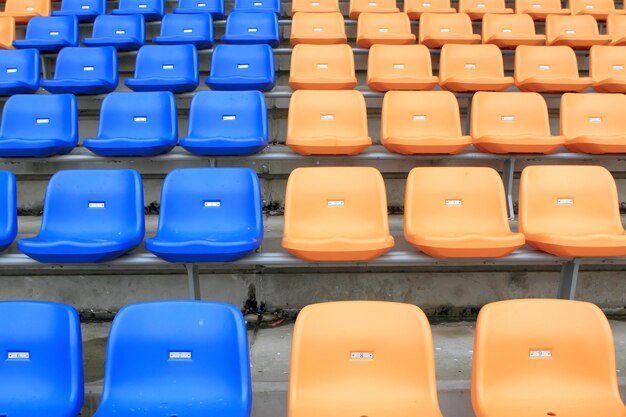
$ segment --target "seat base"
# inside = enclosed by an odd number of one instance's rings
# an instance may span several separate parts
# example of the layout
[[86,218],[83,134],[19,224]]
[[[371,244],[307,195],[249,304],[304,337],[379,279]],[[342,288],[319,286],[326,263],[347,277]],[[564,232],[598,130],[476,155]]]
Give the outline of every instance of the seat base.
[[135,38],[127,37],[129,38],[119,38],[83,38],[82,42],[85,46],[92,47],[96,47],[111,46],[115,48],[119,51],[127,51],[138,50],[144,43]]
[[587,77],[574,78],[546,79],[542,79],[537,77],[533,77],[528,79],[516,81],[516,85],[521,91],[525,91],[549,93],[570,92],[581,92],[591,86],[591,79]]
[[295,77],[290,77],[288,83],[291,89],[296,90],[302,89],[309,90],[349,90],[354,89],[357,85],[356,77],[330,78],[319,77],[315,81],[299,79]]
[[417,238],[408,236],[407,241],[414,247],[432,257],[437,258],[498,258],[506,256],[510,254],[524,245],[525,241],[523,234],[518,233],[514,233],[508,236],[470,236],[464,237],[439,239],[436,237],[431,237]]
[[549,235],[548,234],[527,236],[527,243],[534,248],[561,257],[597,257],[626,256],[626,235],[612,235],[608,234],[584,236],[575,236]]
[[183,45],[190,44],[195,46],[197,50],[208,49],[213,45],[213,41],[204,37],[200,36],[156,36],[152,38],[152,43],[160,45]]
[[507,89],[513,85],[513,77],[501,77],[503,78],[485,79],[470,79],[452,78],[445,80],[441,80],[440,85],[442,89],[455,92],[491,91],[502,91]]
[[611,42],[611,38],[607,35],[592,36],[578,37],[570,35],[562,35],[551,41],[547,44],[551,46],[563,45],[568,46],[574,49],[588,49],[595,45],[607,45]]
[[273,47],[277,47],[279,45],[280,41],[279,37],[261,36],[252,37],[248,35],[228,35],[224,34],[221,38],[221,42],[227,44],[251,45],[258,44],[267,44]]
[[446,44],[462,44],[466,45],[473,44],[481,44],[481,35],[451,35],[447,36],[443,36],[436,36],[426,37],[420,42],[429,48],[440,48]]
[[438,78],[434,76],[429,77],[407,77],[397,78],[373,77],[367,80],[367,84],[370,89],[380,92],[386,92],[392,90],[417,91],[432,90],[438,83]]
[[248,78],[238,77],[227,77],[213,76],[209,75],[205,80],[206,85],[210,87],[211,89],[221,91],[240,91],[253,90],[264,91],[271,90],[275,85],[275,78],[250,77]]
[[371,138],[367,137],[334,137],[330,138],[326,137],[308,137],[304,138],[288,136],[286,140],[287,146],[297,153],[303,155],[355,155],[360,153],[372,144]]
[[5,138],[0,138],[0,157],[46,157],[66,154],[72,151],[76,144],[69,144],[65,141],[48,139],[41,139],[37,140],[27,139]]
[[261,151],[268,145],[268,138],[224,138],[220,137],[208,138],[197,138],[185,137],[180,139],[180,146],[189,152],[196,155],[218,155],[250,155]]
[[128,9],[115,9],[110,12],[111,15],[139,15],[143,16],[146,22],[155,21],[161,21],[163,17],[163,13],[162,13],[157,10],[153,9],[148,9],[130,8]]
[[415,35],[409,34],[404,35],[400,35],[390,36],[391,35],[376,37],[358,37],[356,42],[358,47],[368,48],[375,44],[396,45],[401,45],[414,44],[416,40]]
[[13,17],[13,20],[14,18],[16,24],[27,24],[30,20],[33,17],[40,16],[40,14],[38,13],[29,13],[25,11],[18,13],[14,13],[0,12],[0,17]]
[[205,242],[196,242],[192,241],[186,242],[173,242],[156,238],[146,239],[145,248],[157,256],[169,262],[175,263],[224,262],[231,262],[242,258],[253,252],[260,246],[257,241],[242,245],[237,245],[221,247],[221,246],[216,247]]
[[545,21],[548,15],[571,15],[571,10],[567,9],[547,9],[541,8],[540,10],[534,9],[527,9],[521,13],[530,15],[535,21]]
[[104,94],[112,92],[117,88],[117,83],[109,83],[102,80],[95,80],[87,82],[84,80],[41,80],[41,86],[50,93],[59,94],[65,94],[65,93],[81,95],[89,95]]
[[468,136],[462,136],[460,137],[396,137],[384,138],[382,141],[383,146],[388,150],[395,153],[410,155],[415,154],[458,154],[471,144],[471,138]]
[[57,11],[52,11],[52,16],[76,16],[79,23],[89,23],[93,22],[100,13],[96,11],[92,10],[87,11],[85,10],[78,10],[66,11],[61,10]]
[[499,35],[497,36],[493,36],[484,43],[496,45],[502,49],[506,49],[515,48],[521,45],[536,46],[540,46],[545,44],[546,40],[545,35],[529,35],[525,36],[521,35],[513,35],[509,36],[503,35]]
[[358,20],[359,15],[366,12],[373,13],[396,13],[400,11],[398,8],[392,7],[384,7],[376,6],[378,7],[359,8],[351,9],[349,12],[349,18],[353,20]]
[[456,9],[451,7],[447,8],[431,8],[413,9],[409,9],[405,11],[411,20],[419,20],[419,19],[423,13],[456,13]]
[[33,85],[22,82],[0,82],[0,96],[8,96],[18,94],[29,94],[36,93],[39,88],[39,85]]
[[300,35],[292,33],[291,35],[290,42],[291,48],[300,43],[307,44],[327,45],[334,44],[343,44],[347,43],[347,36],[344,34],[326,34],[323,36],[304,35]]
[[592,87],[595,91],[603,93],[626,93],[626,79],[609,78],[611,79],[601,80],[592,84]]
[[185,78],[151,78],[147,79],[141,78],[130,78],[125,80],[125,85],[135,92],[169,91],[173,93],[193,92],[198,86],[198,81]]
[[575,138],[566,142],[565,146],[569,151],[581,153],[596,154],[626,153],[626,136],[621,137],[583,137]]
[[109,139],[89,138],[84,140],[83,145],[92,152],[98,155],[105,156],[152,156],[166,153],[173,149],[177,142],[168,140],[149,138],[137,139],[123,138]]
[[564,143],[562,137],[558,136],[537,137],[523,136],[516,137],[494,136],[486,136],[473,139],[473,144],[479,151],[484,152],[497,154],[520,153],[527,153],[548,154],[554,152]]
[[224,20],[225,18],[224,10],[215,9],[193,8],[175,8],[171,13],[180,14],[199,14],[201,13],[210,14],[214,20]]
[[43,53],[55,53],[66,47],[77,46],[64,41],[54,41],[54,42],[46,40],[13,40],[13,46],[17,49],[36,49]]
[[503,9],[499,8],[475,8],[462,11],[467,14],[468,14],[471,20],[482,20],[485,14],[512,14],[515,12],[511,9],[507,8]]
[[305,261],[322,262],[343,262],[366,261],[372,260],[379,257],[388,251],[390,247],[385,247],[383,248],[358,250],[330,251],[319,250],[321,251],[300,250],[293,248],[285,248],[289,253]]
[[30,257],[41,263],[94,263],[110,261],[133,249],[137,244],[130,244],[111,242],[77,242],[69,240],[59,241],[42,241],[37,237],[33,238],[23,239],[18,242],[18,249]]

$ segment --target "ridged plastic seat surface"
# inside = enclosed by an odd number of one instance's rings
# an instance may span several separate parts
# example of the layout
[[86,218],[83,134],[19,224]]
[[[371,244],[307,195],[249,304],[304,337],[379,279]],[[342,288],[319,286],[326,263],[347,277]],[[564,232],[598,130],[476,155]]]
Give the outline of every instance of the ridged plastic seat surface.
[[473,33],[472,21],[468,15],[464,13],[456,13],[452,14],[446,13],[432,13],[426,12],[420,17],[419,26],[419,43],[431,48],[441,48],[445,43],[464,44],[481,44],[481,35]]
[[411,30],[410,20],[407,14],[403,13],[374,13],[368,12],[359,14],[357,28],[357,46],[367,48],[375,44],[390,44],[394,45],[411,44],[415,43],[416,37]]
[[109,93],[115,90],[118,84],[118,69],[117,52],[115,48],[109,46],[92,48],[70,47],[62,49],[57,57],[53,80],[41,80],[41,87],[52,93],[95,94]]
[[428,417],[441,417],[437,395],[433,342],[428,320],[422,310],[413,305],[378,301],[344,301],[309,305],[302,309],[296,321],[293,337],[288,397],[288,417],[311,417],[374,416],[397,417],[417,416]]
[[15,38],[16,34],[16,26],[14,17],[0,17],[0,50],[9,49],[13,49],[13,42]]
[[597,45],[590,48],[589,70],[589,74],[592,80],[592,88],[598,92],[609,93],[626,93],[626,46],[603,46]]
[[18,228],[17,217],[17,195],[15,175],[9,171],[0,171],[0,207],[2,208],[0,212],[0,251],[4,251],[12,244],[16,237]]
[[599,21],[606,20],[609,15],[626,14],[625,9],[616,9],[614,0],[570,0],[569,4],[573,15],[591,15]]
[[0,13],[0,17],[13,17],[18,24],[26,24],[33,16],[49,16],[51,12],[51,0],[6,0],[4,7],[4,11]]
[[339,0],[292,0],[292,16],[294,16],[298,13],[304,12],[319,13],[335,13],[340,12],[339,4]]
[[0,50],[0,95],[6,96],[16,94],[21,94],[34,93],[39,89],[40,81],[40,68],[41,64],[39,51],[32,49],[27,49],[25,50]]
[[224,19],[224,0],[179,0],[178,7],[173,9],[173,13],[178,14],[191,14],[206,13],[211,15],[213,19],[218,20]]
[[121,309],[113,321],[108,341],[102,400],[95,416],[108,417],[123,415],[198,417],[209,416],[250,417],[252,396],[248,347],[245,322],[239,310],[230,304],[198,301],[159,301],[147,303],[131,304]]
[[252,12],[271,12],[277,14],[279,17],[281,14],[281,0],[235,0],[233,10],[232,8],[231,13],[235,11]]
[[277,15],[272,12],[250,12],[236,11],[229,14],[226,23],[225,33],[221,36],[221,41],[225,43],[236,44],[257,44],[264,43],[274,47],[278,46],[280,39],[280,34]]
[[58,170],[51,178],[46,191],[41,228],[37,236],[19,240],[18,245],[19,250],[35,260],[45,263],[87,263],[108,261],[118,257],[134,248],[142,242],[145,228],[144,221],[143,189],[140,175],[137,171],[129,169],[94,169],[90,170]]
[[96,18],[93,27],[92,36],[89,38],[83,38],[82,42],[86,46],[90,47],[95,46],[111,46],[121,51],[137,50],[146,43],[146,35],[145,22],[143,17],[139,15],[101,15]]
[[353,89],[357,84],[353,50],[348,44],[320,45],[299,44],[294,47],[292,52],[289,79],[289,85],[292,90],[304,89],[319,90],[338,90]]
[[508,15],[502,14],[488,14],[484,16],[482,23],[482,33],[483,43],[494,44],[501,48],[514,48],[520,45],[544,45],[546,40],[545,34],[536,34],[534,22],[531,16],[527,14],[512,14]]
[[299,90],[292,94],[289,107],[286,144],[297,153],[305,155],[320,154],[340,155],[344,154],[353,155],[360,153],[371,145],[371,139],[368,134],[366,104],[362,93],[352,90],[327,91]]
[[519,216],[519,231],[524,233],[528,244],[535,248],[560,257],[617,256],[626,256],[626,233],[622,225],[616,184],[611,174],[606,168],[599,166],[549,166],[529,166],[523,170],[520,181]]
[[518,14],[529,14],[534,20],[543,21],[550,15],[570,15],[571,11],[567,8],[563,8],[560,0],[515,0],[515,12]]
[[267,146],[269,137],[267,108],[264,95],[257,91],[243,91],[239,92],[221,91],[203,91],[195,94],[191,103],[189,117],[189,129],[186,137],[181,138],[180,145],[191,153],[199,155],[246,155],[258,152]]
[[502,91],[513,85],[513,77],[504,76],[504,68],[502,54],[499,48],[495,45],[466,45],[446,44],[441,49],[439,76],[442,89],[458,92],[469,91]]
[[350,0],[349,9],[349,19],[357,20],[360,14],[366,12],[376,13],[380,14],[385,13],[396,13],[400,11],[396,4],[396,0]]
[[259,181],[255,172],[248,168],[186,168],[172,170],[165,178],[161,196],[159,224],[156,236],[146,240],[146,249],[169,262],[230,262],[241,258],[258,249],[263,239],[262,201]]
[[221,44],[214,47],[211,63],[210,74],[205,81],[212,90],[229,90],[234,91],[257,90],[264,91],[271,90],[276,82],[273,51],[270,46],[265,44],[255,45],[233,45]]
[[347,43],[347,38],[345,28],[344,19],[340,12],[319,13],[313,12],[297,12],[292,18],[290,41],[292,47],[300,43],[309,44],[336,44]]
[[75,97],[67,94],[57,95],[50,95],[39,94],[35,95],[15,95],[10,97],[4,105],[0,127],[0,157],[44,157],[69,153],[78,144],[78,111]]
[[376,91],[401,90],[430,90],[438,83],[439,79],[433,75],[431,58],[429,50],[425,45],[386,45],[378,44],[371,47],[368,55],[367,84],[370,89]]
[[579,76],[577,59],[574,50],[568,46],[527,46],[523,45],[516,48],[514,70],[516,86],[522,91],[531,91],[548,93],[561,92],[580,92],[590,87],[592,83],[591,78]]
[[390,235],[387,214],[387,201],[384,181],[379,171],[369,167],[314,167],[312,168],[298,168],[292,171],[287,182],[285,198],[285,218],[282,245],[291,254],[308,261],[367,261],[382,255],[394,246],[394,238]]
[[539,93],[529,92],[506,92],[502,93],[478,92],[473,96],[471,111],[471,135],[474,146],[481,151],[501,154],[506,153],[538,153],[545,154],[553,152],[563,144],[563,136],[551,136],[548,108],[545,100]]
[[459,107],[457,100],[453,93],[445,91],[391,91],[386,93],[383,101],[381,121],[381,142],[388,151],[404,154],[455,154],[460,152],[472,143],[470,137],[462,135]]
[[589,15],[569,16],[562,16],[554,15],[546,17],[546,33],[548,45],[566,45],[576,49],[587,49],[594,45],[608,45],[611,41],[610,35],[600,35],[597,22],[594,17]]
[[611,45],[626,45],[626,15],[608,15],[606,22],[606,32],[611,38]]
[[476,417],[512,416],[517,417],[532,415],[581,417],[591,415],[604,416],[623,416],[626,412],[618,388],[613,335],[608,321],[602,311],[593,304],[577,301],[541,299],[525,299],[505,301],[488,304],[481,309],[477,320],[474,348],[472,382],[472,401]]
[[489,167],[428,167],[411,169],[406,185],[404,219],[404,235],[406,240],[417,249],[435,258],[493,258],[505,256],[524,245],[524,236],[520,233],[511,232],[508,220],[504,185],[498,172]]
[[63,48],[71,46],[75,47],[79,44],[78,21],[75,16],[35,16],[29,22],[26,31],[25,39],[14,40],[13,45],[15,48],[22,49],[32,48],[37,49],[41,52],[57,52]]
[[76,16],[79,22],[93,22],[97,16],[106,14],[107,9],[106,0],[62,0],[60,10],[52,11],[52,16]]
[[189,44],[193,45],[198,49],[209,49],[214,43],[213,22],[211,15],[207,13],[198,13],[196,14],[169,14],[165,15],[161,23],[161,28],[160,35],[153,37],[152,42],[159,45],[180,45]]
[[199,83],[199,72],[197,51],[194,45],[146,45],[141,47],[137,55],[134,77],[125,80],[125,85],[134,91],[169,91],[175,93],[191,92],[195,90]]
[[165,13],[165,0],[120,0],[117,9],[113,9],[111,12],[112,15],[126,15],[137,14],[143,16],[146,21],[160,21]]
[[459,12],[468,14],[472,20],[481,20],[484,15],[489,13],[496,14],[513,14],[513,10],[505,6],[505,0],[459,0]]
[[420,19],[423,13],[456,13],[456,9],[452,7],[450,0],[404,0],[404,12],[408,14],[409,18],[416,20]]
[[5,317],[0,322],[0,348],[4,357],[0,364],[0,373],[4,382],[0,395],[0,408],[6,417],[31,417],[35,416],[58,417],[76,417],[80,414],[84,397],[83,360],[80,322],[78,314],[74,308],[68,305],[36,301],[2,301],[0,305],[0,317]]

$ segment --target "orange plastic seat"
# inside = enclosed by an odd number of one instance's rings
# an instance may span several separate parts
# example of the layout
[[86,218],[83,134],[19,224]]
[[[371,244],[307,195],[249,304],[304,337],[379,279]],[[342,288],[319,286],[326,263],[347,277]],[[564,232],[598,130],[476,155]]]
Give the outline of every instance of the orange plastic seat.
[[294,92],[291,98],[288,113],[288,122],[286,144],[297,153],[305,155],[318,154],[346,154],[351,155],[358,154],[371,145],[371,139],[368,134],[366,105],[362,93],[354,90],[328,91],[301,90]]
[[505,90],[513,84],[513,77],[504,76],[503,58],[500,49],[495,45],[467,45],[445,44],[441,50],[439,76],[442,89],[458,92],[471,91],[498,91]]
[[506,8],[504,0],[459,0],[459,12],[468,14],[472,20],[481,20],[484,15],[488,13],[497,14],[512,14],[513,10],[509,8]]
[[441,417],[437,396],[433,342],[429,323],[422,310],[413,305],[378,301],[346,301],[308,305],[299,314],[294,328],[289,382],[288,417],[340,417],[353,416],[410,417]]
[[576,49],[587,49],[594,45],[608,45],[611,41],[610,35],[600,35],[597,22],[593,16],[586,15],[570,16],[563,16],[553,15],[546,18],[546,36],[548,45],[566,45]]
[[[611,174],[606,168],[599,166],[573,166],[558,165],[554,166],[529,166],[522,171],[520,183],[519,212],[519,231],[525,234],[527,243],[533,247],[557,256],[566,257],[587,257],[626,256],[626,233],[622,225],[616,184]],[[607,415],[595,410],[592,415]]]
[[300,43],[307,44],[343,44],[347,43],[347,38],[345,30],[344,19],[340,12],[325,13],[299,12],[293,16],[291,27],[290,43],[292,47]]
[[367,83],[368,87],[375,91],[402,90],[431,90],[438,82],[438,77],[432,75],[432,66],[430,53],[427,47],[423,45],[384,45],[378,44],[371,47],[368,54]]
[[353,52],[351,47],[346,44],[324,45],[298,44],[292,50],[289,81],[289,85],[293,90],[304,89],[353,89],[357,84]]
[[614,342],[610,325],[602,311],[593,304],[578,301],[541,299],[524,299],[503,301],[489,304],[481,308],[476,325],[473,361],[472,390],[472,401],[476,417],[529,416],[555,416],[584,417],[589,416],[620,417],[626,415],[626,410],[620,396],[618,388]]
[[552,92],[580,92],[591,86],[591,78],[579,76],[577,59],[574,50],[568,46],[520,46],[516,48],[515,57],[515,83],[521,91]]
[[350,0],[349,15],[350,19],[358,19],[359,15],[364,12],[379,13],[379,14],[386,13],[395,13],[400,11],[397,7],[396,0]]
[[483,43],[490,44],[494,44],[501,48],[514,48],[520,45],[544,45],[546,40],[545,34],[536,34],[533,18],[526,14],[513,14],[509,15],[499,14],[486,14],[483,19],[482,24],[482,33]]
[[508,220],[504,185],[498,172],[491,168],[483,167],[421,167],[411,169],[406,185],[404,219],[404,235],[406,240],[417,249],[435,258],[490,258],[506,256],[523,245],[525,240],[523,234],[511,232]]
[[626,96],[622,94],[577,94],[567,93],[561,97],[560,118],[561,133],[566,140],[565,144],[569,151],[595,154],[614,153],[626,153],[626,119],[623,114],[626,107]]
[[456,13],[456,8],[451,7],[450,0],[404,0],[404,12],[408,14],[409,18],[417,21],[424,12],[434,13]]
[[611,45],[626,45],[626,15],[609,15],[607,18],[606,25],[607,33],[611,38]]
[[13,17],[18,24],[26,24],[33,16],[49,16],[51,12],[51,0],[6,0],[3,12],[0,12],[0,17]]
[[529,14],[534,20],[541,21],[545,20],[548,15],[571,15],[571,10],[562,7],[561,0],[515,0],[515,12],[518,14]]
[[573,15],[591,15],[601,21],[606,20],[609,15],[620,14],[626,14],[625,9],[616,9],[615,6],[614,0],[569,0],[570,7]]
[[448,43],[459,44],[479,44],[481,41],[481,35],[473,33],[472,22],[469,16],[464,13],[445,14],[429,13],[424,13],[421,17],[419,23],[419,43],[423,44],[430,48],[439,48]]
[[375,44],[390,44],[394,45],[409,44],[415,43],[416,39],[415,35],[411,31],[411,27],[409,17],[404,13],[387,13],[383,14],[371,13],[363,13],[359,15],[357,27],[357,46],[367,48]]
[[14,49],[12,44],[15,37],[15,20],[11,17],[0,17],[0,49]]
[[538,153],[545,154],[553,152],[564,143],[564,139],[559,136],[551,136],[549,114],[547,105],[543,97],[539,93],[529,92],[503,92],[499,93],[485,92],[479,92],[473,95],[471,113],[471,134],[474,146],[480,151],[500,154],[509,153]]
[[470,137],[462,135],[459,107],[457,100],[453,93],[446,91],[391,91],[386,93],[383,102],[381,120],[381,142],[388,151],[403,154],[455,154],[460,152],[472,143]]
[[292,0],[292,16],[296,16],[294,15],[301,12],[310,13],[329,13],[340,12],[339,4],[339,0]]
[[590,76],[593,82],[592,86],[597,92],[616,93],[626,93],[626,46],[593,46],[590,51],[590,62],[589,60]]

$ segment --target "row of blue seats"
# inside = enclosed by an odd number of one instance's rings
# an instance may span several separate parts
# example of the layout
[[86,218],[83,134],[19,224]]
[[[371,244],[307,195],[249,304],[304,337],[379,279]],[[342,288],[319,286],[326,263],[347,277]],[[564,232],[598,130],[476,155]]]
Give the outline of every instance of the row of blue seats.
[[[100,94],[112,92],[117,88],[119,81],[117,52],[112,46],[87,48],[71,47],[62,49],[58,54],[53,80],[41,80],[40,57],[37,49],[11,50],[0,51],[0,95],[27,94],[36,92],[40,86],[52,93],[85,94]],[[199,84],[199,68],[197,51],[194,45],[147,45],[142,47],[137,54],[134,77],[125,80],[125,85],[134,91],[168,91],[179,93],[195,91]],[[204,81],[212,90],[257,90],[264,91],[272,89],[276,82],[273,51],[270,46],[265,44],[243,45],[220,44],[214,47],[209,74]]]

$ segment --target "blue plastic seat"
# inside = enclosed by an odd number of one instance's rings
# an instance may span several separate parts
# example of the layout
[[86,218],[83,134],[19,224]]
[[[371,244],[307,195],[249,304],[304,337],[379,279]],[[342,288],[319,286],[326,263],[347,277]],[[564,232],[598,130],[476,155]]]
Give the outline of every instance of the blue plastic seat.
[[265,43],[274,47],[278,46],[280,39],[278,19],[276,13],[266,12],[262,13],[256,12],[242,12],[234,11],[227,17],[225,32],[221,39],[223,43],[238,44],[256,44]]
[[267,110],[265,99],[263,94],[257,91],[243,91],[239,92],[221,91],[203,91],[195,94],[190,105],[188,136],[181,139],[180,145],[193,154],[202,155],[246,155],[258,152],[268,145],[268,133]]
[[146,21],[157,21],[162,19],[165,11],[165,0],[120,0],[118,8],[111,11],[111,15],[128,15],[133,14],[142,15]]
[[38,95],[12,95],[6,102],[2,114],[2,122],[0,126],[0,157],[44,157],[65,154],[71,151],[78,143],[78,113],[76,99],[73,95],[65,94],[55,95],[36,94]]
[[211,15],[214,20],[223,20],[225,16],[224,9],[224,0],[179,0],[178,7],[173,10],[173,13],[178,14],[190,14],[207,13]]
[[184,168],[173,170],[167,175],[162,188],[159,223],[156,236],[146,240],[146,249],[169,262],[230,262],[245,256],[259,247],[263,238],[262,207],[260,188],[258,178],[255,172],[248,168]]
[[106,156],[147,156],[161,154],[169,151],[178,143],[177,113],[174,95],[170,92],[147,92],[137,93],[115,92],[106,96],[102,104],[100,115],[98,134],[96,138],[83,140],[83,145],[96,154]]
[[[16,180],[14,174],[9,171],[0,171],[0,251],[6,250],[13,242],[17,234],[17,201]],[[0,399],[0,404],[3,402]]]
[[280,16],[281,12],[281,0],[235,0],[234,5],[232,11],[258,12],[272,12]]
[[24,50],[0,50],[0,95],[5,96],[16,94],[23,94],[34,93],[39,89],[40,83],[40,55],[38,50],[32,49]]
[[62,0],[61,5],[61,9],[58,11],[52,11],[52,16],[76,16],[79,22],[93,22],[97,16],[106,14],[106,0]]
[[200,301],[158,301],[127,305],[118,312],[111,327],[108,342],[102,401],[94,417],[140,416],[145,417],[250,417],[252,399],[249,357],[245,322],[240,311],[234,305]]
[[125,84],[134,91],[170,91],[174,93],[190,92],[196,89],[199,83],[199,68],[196,48],[192,45],[145,45],[139,50],[136,61],[134,78],[125,79]]
[[0,392],[0,415],[8,417],[75,417],[79,415],[83,403],[84,395],[83,363],[80,321],[76,310],[71,306],[49,302],[27,301],[2,301],[0,305],[0,347],[3,357],[0,363],[0,373],[3,383]]
[[117,16],[111,15],[102,15],[95,19],[93,26],[92,37],[88,38],[83,38],[83,44],[90,47],[105,46],[111,46],[121,51],[137,50],[146,43],[146,38],[145,19],[139,15],[121,15]]
[[27,26],[25,40],[13,40],[13,46],[18,49],[26,49],[33,48],[43,52],[57,52],[65,47],[78,46],[79,40],[79,34],[78,21],[75,16],[36,16],[31,18]]
[[134,248],[142,242],[145,228],[144,221],[143,190],[140,174],[134,169],[94,169],[92,170],[61,170],[53,175],[48,185],[44,201],[43,217],[40,232],[36,237],[18,240],[18,249],[35,260],[45,263],[87,263],[108,261],[118,257]]
[[265,44],[251,45],[235,45],[219,44],[214,49],[211,63],[210,74],[205,81],[210,88],[216,90],[257,90],[264,91],[272,89],[276,83],[273,52],[270,46]]
[[192,44],[198,49],[206,49],[211,47],[214,41],[213,30],[213,22],[210,14],[202,13],[196,14],[168,14],[162,19],[160,35],[152,38],[153,43],[161,45],[171,45]]
[[89,48],[75,47],[65,48],[60,51],[57,58],[54,76],[54,80],[41,80],[41,87],[52,93],[95,94],[107,93],[116,90],[118,83],[118,74],[117,69],[118,65],[116,49],[110,46]]

